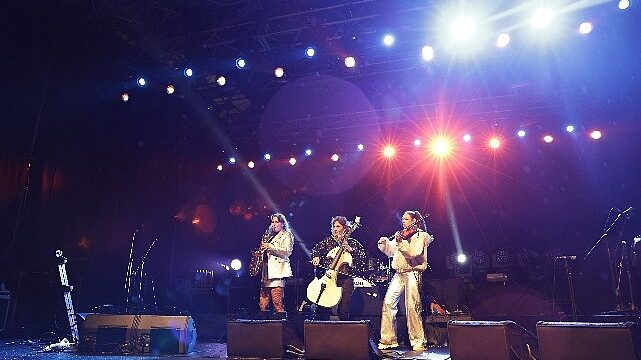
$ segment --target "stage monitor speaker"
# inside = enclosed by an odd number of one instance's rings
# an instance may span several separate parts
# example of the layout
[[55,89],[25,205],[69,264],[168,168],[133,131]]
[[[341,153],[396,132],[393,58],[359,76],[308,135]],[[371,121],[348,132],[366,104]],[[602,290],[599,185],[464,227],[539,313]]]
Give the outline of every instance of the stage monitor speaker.
[[290,353],[294,355],[302,355],[303,351],[302,346],[302,341],[296,336],[294,331],[287,320],[228,320],[227,347],[227,354],[229,357],[252,358],[283,358]]
[[452,360],[507,360],[530,359],[530,355],[537,357],[538,352],[536,338],[514,322],[510,321],[449,321],[448,326],[448,333],[450,352]]
[[587,360],[595,359],[622,360],[630,360],[641,359],[639,331],[638,326],[631,322],[619,323],[595,323],[573,322],[538,322],[537,330],[542,359],[547,360],[572,360],[576,359]]
[[371,337],[369,321],[365,320],[363,321],[306,321],[304,325],[305,353],[305,359],[333,359],[360,360],[380,357],[380,353]]
[[195,349],[196,337],[196,331],[193,319],[189,316],[130,315],[118,315],[88,314],[81,329],[81,338],[80,349],[85,352],[94,353],[137,354],[187,354]]

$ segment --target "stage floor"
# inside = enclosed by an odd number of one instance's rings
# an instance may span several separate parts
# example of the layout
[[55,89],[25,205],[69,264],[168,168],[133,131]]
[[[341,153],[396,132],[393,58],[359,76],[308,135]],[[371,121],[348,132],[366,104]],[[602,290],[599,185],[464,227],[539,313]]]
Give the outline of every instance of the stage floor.
[[[195,352],[185,355],[164,355],[160,356],[142,355],[102,355],[96,354],[92,355],[73,352],[62,352],[58,351],[44,352],[43,349],[51,342],[40,340],[2,340],[0,347],[0,359],[45,359],[68,360],[98,360],[115,359],[120,360],[125,359],[151,359],[170,358],[174,357],[181,358],[208,359],[227,359],[227,347],[225,343],[209,343],[205,342],[197,343]],[[422,352],[415,352],[403,347],[395,350],[387,350],[383,351],[383,359],[416,359],[445,360],[450,358],[449,352],[449,348],[431,348]]]

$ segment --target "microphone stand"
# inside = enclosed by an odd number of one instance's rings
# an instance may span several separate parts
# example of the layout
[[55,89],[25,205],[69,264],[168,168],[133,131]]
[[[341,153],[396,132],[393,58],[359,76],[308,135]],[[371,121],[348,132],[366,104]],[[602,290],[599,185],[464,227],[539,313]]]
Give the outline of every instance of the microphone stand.
[[[612,256],[611,251],[607,237],[610,231],[619,220],[625,214],[619,213],[618,215],[588,252],[584,257],[585,261],[604,238],[605,238],[606,247],[607,251],[608,262],[610,273],[611,284],[617,303],[616,309],[614,310],[619,310],[623,308],[622,300],[621,295],[616,284],[615,275]],[[628,218],[625,215],[624,218]],[[621,231],[619,235],[621,236]]]

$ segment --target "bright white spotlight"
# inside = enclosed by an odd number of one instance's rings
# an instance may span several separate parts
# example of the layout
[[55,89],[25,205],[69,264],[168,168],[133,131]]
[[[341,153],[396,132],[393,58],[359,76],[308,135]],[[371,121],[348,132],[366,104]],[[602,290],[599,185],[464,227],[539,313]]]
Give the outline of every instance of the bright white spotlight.
[[126,92],[125,92],[121,94],[121,100],[124,102],[128,102],[129,98],[129,94]]
[[221,164],[220,164],[217,166],[217,170],[220,171],[224,170],[223,169],[223,165]]
[[526,136],[526,134],[525,130],[522,130],[522,129],[518,131],[517,134],[518,137],[522,138]]
[[416,146],[416,147],[420,146],[422,142],[421,141],[420,139],[415,139],[413,142],[414,146]]
[[534,28],[542,28],[546,27],[551,24],[552,20],[554,16],[553,12],[547,8],[541,8],[536,10],[533,16],[532,15],[531,23]]
[[426,45],[422,47],[421,52],[422,57],[424,60],[429,62],[433,60],[435,53],[434,55],[434,50],[432,46]]
[[221,75],[222,76],[220,76],[216,79],[216,83],[220,86],[224,86],[226,83],[226,79],[225,77]]
[[470,134],[465,134],[463,137],[464,142],[470,142],[472,137],[471,136]]
[[570,133],[574,132],[575,128],[573,125],[567,125],[566,128],[566,132]]
[[305,155],[307,156],[311,156],[312,152],[312,150],[310,149],[306,149],[305,151]]
[[432,141],[430,146],[430,150],[433,156],[440,158],[446,157],[450,152],[451,148],[451,144],[449,140],[445,138],[437,138]]
[[146,84],[146,80],[142,77],[141,77],[137,79],[137,85],[141,87],[144,87]]
[[463,264],[467,261],[467,256],[465,254],[461,253],[459,255],[458,253],[457,259],[458,263]]
[[622,10],[623,10],[627,9],[630,5],[630,1],[628,0],[620,0],[618,4],[618,8]]
[[510,43],[511,39],[510,35],[506,33],[502,33],[497,37],[496,46],[500,48],[504,48],[505,47]]
[[386,158],[390,158],[394,156],[396,152],[396,150],[391,146],[385,146],[383,150],[383,154]]
[[357,146],[357,150],[359,151],[363,151],[364,149],[364,145],[362,144],[358,144]]
[[591,22],[584,22],[580,24],[579,29],[579,33],[583,35],[585,35],[589,34],[593,30],[593,26]]
[[236,163],[236,159],[234,157],[230,157],[229,159],[229,163],[231,164],[235,164]]
[[461,17],[453,21],[451,29],[453,38],[459,41],[465,41],[471,38],[474,33],[475,33],[476,25],[470,18],[466,17]]
[[351,68],[355,67],[356,63],[356,62],[355,58],[351,56],[346,56],[344,60],[344,63],[347,68]]
[[170,95],[174,93],[175,91],[175,89],[173,85],[169,84],[170,85],[167,85],[166,89],[166,93]]
[[265,153],[267,154],[264,154],[263,158],[267,161],[271,160],[271,155],[269,153]]
[[242,267],[242,262],[238,259],[233,259],[230,264],[231,269],[235,271],[237,271],[241,269]]
[[280,78],[282,78],[284,75],[284,69],[281,67],[277,67],[276,69],[275,67],[274,73],[275,77]]
[[495,137],[494,137],[490,139],[488,143],[491,149],[497,149],[501,146],[501,142],[499,138]]
[[394,36],[390,34],[385,34],[382,40],[383,44],[388,47],[392,46],[394,44],[395,40]]
[[239,69],[243,69],[246,65],[246,61],[242,58],[237,58],[235,62],[236,67]]
[[250,169],[253,169],[255,167],[255,163],[253,161],[249,161],[247,165]]
[[555,140],[554,139],[552,135],[546,135],[543,137],[543,141],[547,143],[551,143]]
[[598,130],[595,130],[590,133],[590,137],[595,140],[601,139],[602,135],[602,132]]
[[296,158],[292,157],[289,160],[289,164],[293,166],[295,165],[297,161]]
[[312,47],[308,47],[305,51],[306,56],[309,58],[311,58],[315,56],[315,49]]
[[183,73],[184,73],[185,78],[186,77],[192,77],[193,75],[193,70],[190,68],[186,68]]
[[335,162],[337,162],[339,159],[340,158],[338,154],[334,153],[331,157],[331,160]]

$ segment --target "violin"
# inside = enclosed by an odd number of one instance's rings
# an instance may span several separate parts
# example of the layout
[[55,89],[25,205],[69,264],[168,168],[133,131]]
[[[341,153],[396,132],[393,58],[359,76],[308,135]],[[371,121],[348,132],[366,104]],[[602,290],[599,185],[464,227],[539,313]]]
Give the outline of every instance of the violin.
[[403,240],[407,240],[412,237],[415,233],[419,231],[418,224],[414,223],[399,231],[398,231],[394,234],[393,238],[399,243]]

